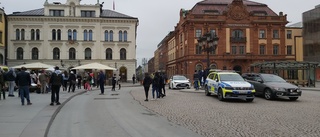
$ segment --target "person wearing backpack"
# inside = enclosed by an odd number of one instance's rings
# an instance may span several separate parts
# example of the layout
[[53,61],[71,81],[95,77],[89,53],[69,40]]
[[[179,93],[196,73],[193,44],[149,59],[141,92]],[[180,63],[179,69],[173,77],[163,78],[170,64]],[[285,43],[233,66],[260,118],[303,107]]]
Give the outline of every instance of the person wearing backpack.
[[8,97],[14,97],[14,93],[15,81],[17,75],[16,74],[14,70],[14,68],[9,68],[9,70],[5,75],[5,80],[8,81],[8,90],[9,94]]
[[59,101],[59,96],[60,88],[62,84],[63,80],[63,77],[59,69],[60,68],[56,66],[55,68],[55,72],[53,72],[50,79],[51,89],[51,101],[50,105],[53,106],[55,102],[57,106],[61,104]]

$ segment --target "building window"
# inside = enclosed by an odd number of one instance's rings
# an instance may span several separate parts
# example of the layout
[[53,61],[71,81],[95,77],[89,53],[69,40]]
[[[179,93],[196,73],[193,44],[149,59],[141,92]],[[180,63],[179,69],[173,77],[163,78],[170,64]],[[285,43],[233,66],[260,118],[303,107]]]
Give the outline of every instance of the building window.
[[91,30],[89,30],[89,41],[93,41],[93,31]]
[[72,31],[70,28],[68,31],[68,39],[69,41],[72,40],[76,41],[77,39],[77,31],[75,30]]
[[35,40],[35,30],[33,29],[31,29],[31,40]]
[[88,34],[87,30],[84,30],[84,41],[85,41],[89,40],[87,38]]
[[56,40],[56,30],[54,28],[52,31],[52,40]]
[[287,30],[287,39],[292,39],[292,30]]
[[259,38],[266,38],[265,30],[260,30],[259,33]]
[[36,31],[36,40],[40,40],[40,30],[38,28]]
[[75,40],[76,42],[77,38],[77,31],[75,30],[73,30],[73,40]]
[[210,30],[210,33],[214,35],[216,35],[216,30]]
[[244,47],[243,45],[239,47],[239,54],[244,55],[245,53],[245,45]]
[[69,29],[68,32],[68,40],[72,40],[72,30]]
[[122,42],[122,31],[119,31],[119,42]]
[[81,13],[81,17],[95,17],[95,11],[88,11],[82,10]]
[[25,30],[23,29],[21,29],[21,40],[25,40]]
[[265,55],[265,45],[260,45],[260,55]]
[[32,60],[38,60],[39,56],[38,58],[39,53],[38,48],[33,48],[32,51]]
[[202,34],[202,30],[198,29],[196,31],[196,38],[200,38]]
[[57,40],[61,40],[61,30],[59,28],[57,31]]
[[231,48],[231,53],[233,54],[237,54],[237,46],[233,45]]
[[20,30],[18,29],[16,29],[16,40],[20,40]]
[[85,60],[91,60],[91,49],[90,48],[86,48],[85,51]]
[[108,41],[108,32],[109,31],[105,30],[104,35],[105,39],[104,37],[105,41]]
[[75,60],[76,58],[76,52],[75,48],[70,48],[69,51],[69,60]]
[[17,60],[23,60],[23,52],[24,52],[22,48],[20,46],[17,50],[17,52],[16,56]]
[[232,33],[232,37],[237,38],[243,38],[244,35],[242,30],[234,30]]
[[279,50],[279,45],[274,45],[273,48],[273,55],[278,55],[279,53],[278,54]]
[[0,31],[0,43],[3,44],[3,38],[2,40],[3,33],[4,32]]
[[53,51],[53,59],[55,60],[59,60],[60,58],[60,52],[59,48],[54,48]]
[[113,31],[111,29],[110,34],[110,41],[113,42]]
[[127,31],[124,31],[124,42],[127,42]]
[[183,42],[183,34],[180,34],[179,38],[181,39],[179,40],[181,45]]
[[198,45],[196,45],[196,54],[200,55],[201,53],[202,55],[202,46]]
[[112,49],[108,48],[107,50],[106,48],[106,60],[112,60]]
[[51,16],[64,16],[64,10],[49,10],[50,17]]
[[277,30],[273,30],[273,38],[275,38],[275,39],[279,38],[279,31]]
[[292,55],[292,47],[293,46],[289,45],[287,47],[287,55]]
[[120,60],[126,60],[126,51],[123,47],[120,51]]
[[3,14],[0,14],[0,22],[3,22],[3,18],[2,20],[3,17]]

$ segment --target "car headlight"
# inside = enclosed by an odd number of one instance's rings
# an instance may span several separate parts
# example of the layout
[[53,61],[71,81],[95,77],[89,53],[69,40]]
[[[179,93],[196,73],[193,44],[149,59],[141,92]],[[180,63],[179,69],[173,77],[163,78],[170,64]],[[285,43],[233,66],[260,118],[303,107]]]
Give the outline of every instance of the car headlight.
[[234,88],[232,87],[225,87],[226,90],[234,90]]
[[283,91],[283,92],[287,90],[284,88],[277,87],[273,87],[274,90],[279,91]]

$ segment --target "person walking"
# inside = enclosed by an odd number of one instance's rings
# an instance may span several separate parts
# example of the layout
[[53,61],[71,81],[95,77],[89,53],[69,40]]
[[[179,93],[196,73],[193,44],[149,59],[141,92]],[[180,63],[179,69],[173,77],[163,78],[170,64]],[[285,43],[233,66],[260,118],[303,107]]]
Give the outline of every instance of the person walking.
[[100,86],[101,93],[100,94],[100,95],[104,95],[104,87],[106,79],[105,75],[101,69],[98,76],[98,80],[96,81],[100,82],[96,84]]
[[17,74],[16,81],[16,85],[18,86],[21,100],[22,105],[24,105],[24,99],[25,97],[27,101],[27,105],[32,105],[31,101],[30,100],[29,92],[29,88],[31,85],[31,78],[30,74],[25,71],[28,70],[24,67],[22,67],[21,70],[21,72]]
[[118,79],[117,77],[118,88],[119,86],[118,90],[122,89],[121,88],[121,82],[122,78],[120,74],[119,75]]
[[166,82],[164,74],[161,74],[160,77],[160,83],[159,81],[160,87],[159,92],[161,97],[164,97],[165,95],[165,91],[166,93],[165,88],[166,83],[165,80]]
[[134,73],[132,78],[133,84],[135,84],[136,78],[135,74]]
[[199,90],[199,76],[197,72],[197,70],[195,70],[195,72],[193,76],[194,84],[194,88],[197,90]]
[[59,71],[59,67],[56,66],[55,68],[55,72],[53,72],[50,79],[51,89],[51,101],[50,105],[53,106],[55,102],[57,106],[61,104],[59,101],[59,96],[60,88],[63,82],[63,77],[60,70]]
[[81,89],[82,78],[81,74],[78,73],[77,76],[77,85],[78,89]]
[[116,74],[114,74],[114,76],[112,78],[112,90],[110,91],[115,91],[115,86],[117,82]]
[[145,101],[148,101],[148,96],[150,85],[152,84],[152,80],[148,73],[145,73],[145,77],[143,81],[144,91],[145,89],[145,94],[146,98]]
[[[160,98],[160,90],[159,92],[160,88],[160,76],[158,72],[156,72],[153,79],[152,83],[153,85],[152,84],[153,88],[153,93],[155,91],[157,95],[156,99],[157,98]],[[153,94],[154,96],[154,93]]]
[[5,85],[5,77],[4,79],[5,75],[1,67],[0,69],[0,101],[1,99],[1,92],[3,95],[3,99],[5,99],[5,89],[4,91]]
[[67,71],[64,71],[62,75],[63,77],[63,82],[62,83],[63,87],[63,91],[67,91],[68,80],[69,78],[68,79],[68,75]]
[[71,71],[69,77],[69,79],[68,80],[70,84],[69,85],[68,93],[69,93],[71,89],[73,93],[75,91],[76,77],[73,71]]
[[9,94],[8,97],[14,97],[14,93],[15,81],[17,75],[16,74],[14,70],[14,68],[9,68],[9,71],[3,76],[5,76],[5,80],[8,81],[8,90]]
[[46,89],[47,85],[47,74],[46,76],[45,71],[41,71],[43,72],[39,75],[39,80],[41,87],[41,92],[42,94],[47,93]]

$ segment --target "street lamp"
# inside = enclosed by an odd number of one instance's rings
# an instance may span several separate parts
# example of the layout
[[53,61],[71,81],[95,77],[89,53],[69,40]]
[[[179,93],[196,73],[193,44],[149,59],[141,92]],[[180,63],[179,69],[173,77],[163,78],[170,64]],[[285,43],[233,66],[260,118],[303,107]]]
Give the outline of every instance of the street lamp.
[[215,52],[215,51],[217,47],[219,38],[213,33],[215,32],[211,32],[206,34],[205,34],[201,37],[198,38],[198,43],[201,48],[202,46],[202,50],[206,52],[207,52],[207,68],[208,70],[210,66],[209,53],[211,52]]

